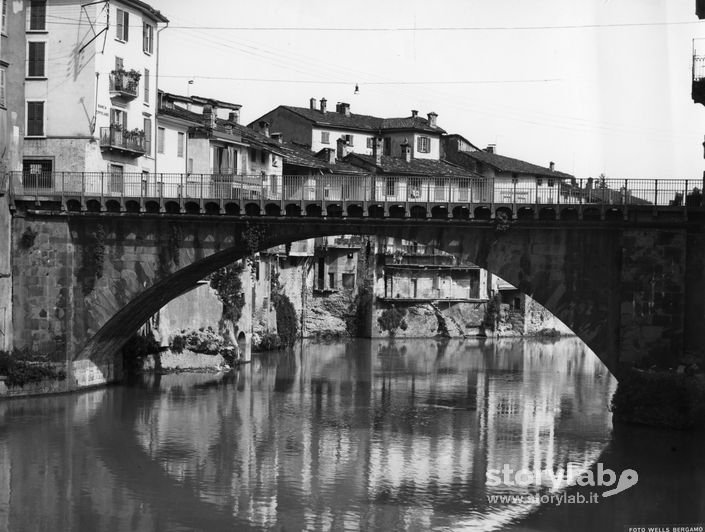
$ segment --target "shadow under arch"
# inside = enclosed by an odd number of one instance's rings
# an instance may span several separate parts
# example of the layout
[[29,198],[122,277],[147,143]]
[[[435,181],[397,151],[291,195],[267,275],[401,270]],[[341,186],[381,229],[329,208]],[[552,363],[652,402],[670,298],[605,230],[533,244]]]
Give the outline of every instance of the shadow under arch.
[[[498,232],[491,222],[470,223],[450,220],[411,220],[365,219],[353,222],[342,220],[302,220],[296,223],[253,219],[228,223],[221,219],[218,223],[211,222],[201,226],[194,220],[181,224],[180,230],[186,235],[197,230],[208,233],[208,239],[198,236],[184,239],[193,243],[187,258],[180,259],[181,266],[149,286],[123,298],[127,302],[107,320],[85,344],[74,359],[105,363],[112,360],[127,339],[152,315],[168,302],[190,290],[209,274],[252,253],[290,242],[316,237],[352,234],[391,237],[417,242],[456,255],[460,261],[473,263],[504,279],[535,300],[556,316],[591,348],[614,375],[619,362],[619,294],[621,250],[621,233],[607,226],[603,229],[572,224],[555,225],[548,229],[539,225],[515,226],[507,231]],[[226,242],[227,248],[219,250],[219,245],[204,246],[205,242]]]

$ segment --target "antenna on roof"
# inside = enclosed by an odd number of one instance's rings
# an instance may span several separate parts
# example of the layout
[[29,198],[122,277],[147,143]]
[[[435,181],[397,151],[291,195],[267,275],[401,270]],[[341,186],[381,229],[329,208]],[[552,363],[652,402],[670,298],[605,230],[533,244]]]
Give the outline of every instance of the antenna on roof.
[[356,82],[354,92],[355,95],[359,94],[359,86]]

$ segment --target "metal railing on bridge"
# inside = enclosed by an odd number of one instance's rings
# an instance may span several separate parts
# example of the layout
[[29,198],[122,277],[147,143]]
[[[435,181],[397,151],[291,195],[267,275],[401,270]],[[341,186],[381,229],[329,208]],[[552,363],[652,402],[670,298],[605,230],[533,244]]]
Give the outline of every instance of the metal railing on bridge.
[[15,200],[56,201],[78,201],[83,205],[91,199],[104,203],[110,201],[143,203],[150,201],[183,205],[189,203],[203,206],[207,204],[275,204],[284,209],[288,204],[307,205],[313,203],[346,206],[358,204],[413,207],[441,205],[452,206],[477,206],[510,205],[518,208],[530,206],[589,205],[701,206],[701,180],[653,179],[577,179],[571,182],[544,178],[529,180],[499,178],[425,177],[366,175],[329,175],[307,176],[208,174],[183,174],[54,172],[10,173],[10,193]]

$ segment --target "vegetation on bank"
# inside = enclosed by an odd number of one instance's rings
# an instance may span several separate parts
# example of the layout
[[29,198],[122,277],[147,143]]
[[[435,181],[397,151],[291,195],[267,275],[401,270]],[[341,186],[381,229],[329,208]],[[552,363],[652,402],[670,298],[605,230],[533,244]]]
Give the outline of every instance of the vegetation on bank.
[[50,357],[27,349],[16,349],[11,352],[4,351],[0,351],[0,376],[6,376],[5,382],[8,387],[24,386],[26,384],[37,383],[47,380],[66,380],[66,372],[63,364],[51,361]]
[[180,334],[173,336],[169,346],[172,352],[177,353],[181,353],[185,350],[203,354],[221,354],[227,346],[225,339],[210,327],[202,327],[197,330],[182,330]]
[[408,326],[405,319],[407,312],[406,308],[398,308],[392,305],[392,307],[384,310],[378,318],[378,325],[382,331],[387,331],[390,336],[394,336],[397,330],[397,329],[406,330]]

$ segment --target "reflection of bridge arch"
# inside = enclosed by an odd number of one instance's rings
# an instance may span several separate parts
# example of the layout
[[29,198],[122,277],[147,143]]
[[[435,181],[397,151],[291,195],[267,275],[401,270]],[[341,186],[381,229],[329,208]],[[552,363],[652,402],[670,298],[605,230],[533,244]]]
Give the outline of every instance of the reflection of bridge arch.
[[[37,308],[57,308],[47,318],[54,335],[65,339],[67,354],[77,360],[89,360],[100,366],[109,363],[128,337],[163,305],[191,289],[211,272],[255,252],[288,242],[314,237],[347,234],[387,236],[421,243],[456,255],[463,262],[471,262],[505,279],[555,314],[598,354],[607,367],[614,373],[620,360],[633,360],[646,353],[661,350],[674,357],[682,352],[688,290],[684,290],[688,268],[686,248],[692,241],[687,221],[656,223],[649,206],[647,224],[631,221],[608,222],[519,220],[513,225],[484,221],[311,218],[236,218],[203,215],[95,214],[60,216],[33,216],[14,219],[15,242],[29,226],[39,232],[38,243],[47,240],[54,249],[66,244],[68,268],[60,260],[38,264],[31,252],[14,254],[15,287],[38,285],[36,292],[16,291],[15,305],[16,345],[33,345],[37,332],[28,326]],[[105,248],[99,273],[92,255],[99,245]],[[85,289],[85,277],[95,276],[95,286]],[[100,243],[95,243],[98,224],[102,227]],[[705,287],[705,279],[694,278],[695,282]]]

